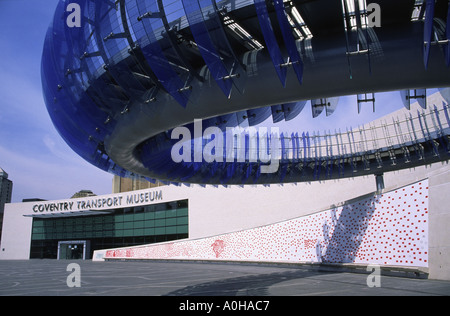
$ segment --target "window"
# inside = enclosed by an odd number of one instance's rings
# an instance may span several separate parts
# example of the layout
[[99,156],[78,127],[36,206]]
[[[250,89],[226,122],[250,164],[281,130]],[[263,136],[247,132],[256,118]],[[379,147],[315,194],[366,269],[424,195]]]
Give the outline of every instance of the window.
[[45,248],[52,247],[60,241],[69,240],[91,240],[91,255],[94,250],[117,247],[121,247],[179,239],[188,238],[188,199],[171,203],[163,203],[145,206],[140,206],[121,209],[117,209],[114,213],[105,215],[80,216],[53,218],[33,218],[30,258],[55,258],[57,250]]

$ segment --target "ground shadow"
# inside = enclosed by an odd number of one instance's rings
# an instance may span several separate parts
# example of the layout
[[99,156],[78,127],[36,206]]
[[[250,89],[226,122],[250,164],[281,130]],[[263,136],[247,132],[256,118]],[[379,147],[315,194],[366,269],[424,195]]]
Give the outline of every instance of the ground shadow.
[[289,271],[277,273],[243,276],[235,278],[230,278],[189,286],[169,293],[164,296],[269,296],[269,288],[275,284],[295,279],[310,277],[327,273],[338,273],[336,272],[315,271],[306,269],[299,269],[295,271]]

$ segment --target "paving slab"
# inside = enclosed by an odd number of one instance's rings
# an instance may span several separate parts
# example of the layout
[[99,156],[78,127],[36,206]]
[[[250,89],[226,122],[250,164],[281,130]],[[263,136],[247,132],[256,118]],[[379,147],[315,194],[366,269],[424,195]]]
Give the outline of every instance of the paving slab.
[[[169,262],[148,261],[128,262],[130,261],[100,262],[69,260],[38,260],[8,261],[0,261],[0,296],[140,296],[204,297],[209,296],[258,296],[376,296],[450,296],[450,281],[408,278],[393,276],[380,276],[379,287],[369,287],[367,283],[370,273],[356,273],[313,270],[301,266],[261,265],[242,263]],[[74,262],[79,269],[72,269],[68,266]]]

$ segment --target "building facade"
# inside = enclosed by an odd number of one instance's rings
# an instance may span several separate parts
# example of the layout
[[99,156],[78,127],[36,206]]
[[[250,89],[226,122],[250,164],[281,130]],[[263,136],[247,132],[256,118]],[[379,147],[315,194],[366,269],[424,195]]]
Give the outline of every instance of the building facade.
[[12,181],[8,179],[8,175],[1,167],[0,170],[0,239],[1,237],[1,233],[3,225],[3,221],[4,207],[6,203],[10,203],[11,202],[13,185]]
[[[390,160],[379,162],[395,166],[396,162],[408,164],[411,168],[379,173],[378,163],[359,161],[352,177],[290,184],[233,186],[169,185],[104,195],[52,201],[32,200],[21,203],[7,203],[5,207],[0,259],[29,259],[36,258],[112,260],[117,259],[165,259],[311,263],[354,264],[406,268],[428,273],[430,278],[450,280],[449,215],[450,171],[447,160],[439,161],[422,154],[420,143],[412,143],[410,147],[397,146],[388,135],[397,135],[399,143],[406,141],[409,134],[425,137],[434,132],[443,139],[441,143],[430,143],[430,152],[445,158],[448,141],[444,134],[439,134],[449,116],[449,108],[437,94],[428,99],[430,108],[423,110],[418,104],[412,105],[413,111],[420,110],[417,121],[402,119],[409,110],[403,109],[368,124],[359,130],[355,130],[351,148],[359,147],[368,150],[371,143],[398,151]],[[413,155],[428,162],[419,166],[412,163]],[[359,174],[363,167],[372,170],[372,174]],[[314,146],[317,156],[326,149]],[[445,146],[439,150],[433,150],[432,144]],[[339,165],[335,165],[329,171],[339,172]],[[326,165],[326,157],[320,161]],[[409,130],[413,124],[417,129]]]
[[375,177],[369,176],[309,183],[266,186],[234,187],[169,186],[101,196],[51,201],[36,201],[6,204],[0,255],[0,259],[25,259],[39,258],[104,260],[109,259],[155,259],[212,260],[268,262],[354,264],[378,264],[382,266],[405,268],[428,273],[430,278],[450,280],[450,256],[448,250],[448,211],[450,183],[450,172],[446,163],[436,163],[431,165],[384,174],[385,189],[377,191]]
[[5,203],[9,203],[11,202],[13,185],[12,181],[8,179],[8,175],[1,167],[0,170],[0,212],[2,215],[4,211],[4,207]]
[[186,197],[180,199],[160,190],[147,190],[103,196],[91,196],[54,201],[45,201],[41,200],[9,204],[5,222],[5,239],[2,245],[2,254],[4,258],[17,259],[33,259],[37,258],[62,259],[91,259],[93,251],[106,248],[147,244],[184,238],[188,238],[188,201]]
[[[176,0],[169,3],[159,0],[122,0],[113,4],[100,0],[65,0],[59,2],[44,42],[41,67],[44,97],[50,117],[57,130],[72,149],[87,161],[101,169],[123,177],[141,176],[153,181],[181,184],[241,185],[291,183],[327,179],[329,166],[323,167],[312,147],[317,145],[315,131],[297,131],[292,135],[277,135],[276,131],[261,133],[257,141],[262,149],[270,139],[281,137],[279,149],[289,141],[291,149],[306,148],[302,156],[279,154],[278,150],[270,150],[270,160],[279,159],[280,168],[266,172],[268,152],[257,152],[243,140],[233,146],[233,135],[226,135],[226,129],[241,126],[254,127],[269,118],[275,123],[283,124],[295,118],[309,104],[314,118],[320,115],[333,115],[341,96],[358,95],[358,101],[349,115],[357,115],[362,105],[373,100],[375,93],[400,90],[406,107],[426,89],[450,86],[450,73],[446,65],[450,63],[450,54],[442,54],[440,45],[446,45],[441,26],[447,23],[447,3],[379,0],[383,23],[369,23],[367,1],[296,0],[288,1],[239,0],[207,1]],[[358,164],[379,163],[382,170],[400,152],[379,146],[369,153],[346,145],[346,154],[337,150],[342,144],[337,135],[322,135],[322,141],[332,141],[333,155],[329,155],[328,164],[339,164],[340,172],[331,173],[336,178],[352,175]],[[419,159],[408,161],[420,165],[424,156],[442,148],[441,137],[430,134],[437,147],[428,140],[417,145],[420,149]],[[174,161],[171,150],[179,141],[175,135],[181,130],[190,138],[183,159]],[[223,147],[228,143],[231,150],[246,151],[242,156],[231,154]],[[206,140],[215,136],[214,142],[196,142],[196,133]],[[401,144],[408,152],[417,153],[408,141]],[[434,45],[429,45],[435,33],[443,38]],[[397,163],[396,168],[410,168],[407,164]],[[298,165],[301,157],[303,165],[314,165],[315,169]],[[203,124],[198,129],[195,123],[200,118]],[[424,139],[412,137],[413,144]],[[449,132],[445,128],[440,132],[447,136]]]

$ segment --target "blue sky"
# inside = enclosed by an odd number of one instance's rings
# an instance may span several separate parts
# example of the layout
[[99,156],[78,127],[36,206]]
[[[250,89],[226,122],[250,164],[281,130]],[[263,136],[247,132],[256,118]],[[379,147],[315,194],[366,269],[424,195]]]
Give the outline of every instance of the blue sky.
[[[42,94],[40,70],[40,64],[44,37],[53,16],[58,0],[0,0],[0,134],[0,167],[6,171],[13,182],[13,202],[19,202],[24,198],[62,199],[68,198],[78,191],[84,189],[89,189],[98,195],[111,193],[113,176],[87,163],[70,149],[55,130],[45,107]],[[343,97],[335,113],[328,118],[323,114],[313,121],[309,103],[301,114],[287,125],[289,130],[312,131],[332,130],[336,127],[356,126],[384,115],[402,106],[398,94],[377,94],[377,112],[373,115],[371,106],[366,106],[360,115],[357,115],[356,96]]]
[[0,0],[0,157],[0,165],[9,175],[9,179],[13,181],[13,202],[20,202],[24,198],[62,199],[71,197],[78,190],[89,189],[98,195],[111,193],[113,176],[87,163],[70,149],[58,134],[49,117],[43,100],[41,84],[40,63],[45,34],[53,16],[58,0]]

